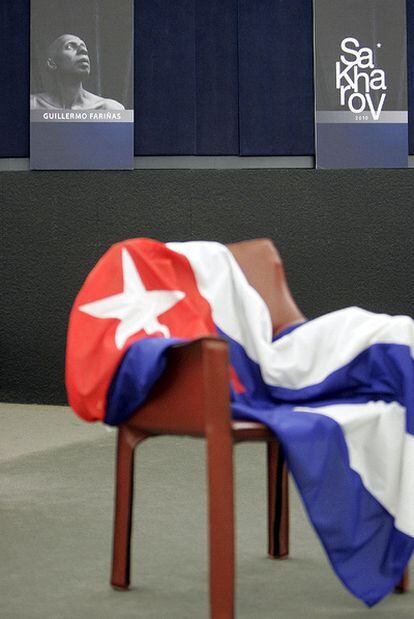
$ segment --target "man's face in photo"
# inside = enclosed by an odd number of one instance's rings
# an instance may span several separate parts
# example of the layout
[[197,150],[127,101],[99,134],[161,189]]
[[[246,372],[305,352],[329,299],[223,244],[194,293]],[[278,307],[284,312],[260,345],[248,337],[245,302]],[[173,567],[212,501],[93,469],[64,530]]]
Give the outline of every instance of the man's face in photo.
[[85,42],[77,36],[66,34],[61,36],[52,43],[49,49],[48,58],[48,65],[50,69],[58,71],[62,73],[72,74],[82,76],[88,76],[90,72],[90,61],[87,48]]

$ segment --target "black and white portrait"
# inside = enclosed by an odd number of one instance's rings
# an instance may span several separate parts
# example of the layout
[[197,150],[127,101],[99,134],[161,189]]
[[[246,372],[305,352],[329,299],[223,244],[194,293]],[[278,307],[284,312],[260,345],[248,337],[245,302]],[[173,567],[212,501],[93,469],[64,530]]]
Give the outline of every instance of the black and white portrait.
[[32,6],[31,37],[32,41],[31,60],[31,86],[30,109],[103,110],[133,109],[132,75],[133,63],[133,50],[131,0],[36,0]]

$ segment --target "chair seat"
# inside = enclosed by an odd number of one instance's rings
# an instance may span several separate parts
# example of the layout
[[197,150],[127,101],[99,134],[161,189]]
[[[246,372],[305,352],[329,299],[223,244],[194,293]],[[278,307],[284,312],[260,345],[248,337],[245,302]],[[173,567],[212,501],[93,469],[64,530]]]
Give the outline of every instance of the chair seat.
[[266,425],[257,422],[243,421],[231,421],[231,428],[234,441],[238,442],[247,440],[248,441],[270,441],[276,438]]

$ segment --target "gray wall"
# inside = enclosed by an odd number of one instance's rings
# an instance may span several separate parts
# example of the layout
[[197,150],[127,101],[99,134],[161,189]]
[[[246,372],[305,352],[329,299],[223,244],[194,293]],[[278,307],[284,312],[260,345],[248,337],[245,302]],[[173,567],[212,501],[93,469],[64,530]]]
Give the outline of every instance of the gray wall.
[[1,267],[0,400],[22,402],[65,403],[65,393],[63,380],[65,335],[69,310],[82,281],[102,253],[114,242],[134,236],[150,236],[163,241],[201,239],[228,242],[269,235],[276,243],[284,259],[291,288],[300,306],[309,317],[353,304],[377,311],[414,314],[413,274],[414,270],[412,213],[414,189],[414,170],[319,171],[318,170],[145,170],[130,172],[4,172],[0,174],[1,202]]

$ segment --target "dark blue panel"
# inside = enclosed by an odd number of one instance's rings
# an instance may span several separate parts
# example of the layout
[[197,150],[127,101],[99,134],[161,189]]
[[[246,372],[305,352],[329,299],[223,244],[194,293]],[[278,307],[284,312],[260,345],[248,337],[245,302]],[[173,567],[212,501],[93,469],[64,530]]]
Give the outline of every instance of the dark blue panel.
[[237,0],[197,0],[196,11],[196,147],[195,155],[227,155],[239,153],[238,121],[238,80],[237,27]]
[[[235,109],[234,81],[237,77],[234,59],[236,45],[234,32],[233,7],[236,0],[211,1],[197,0],[136,0],[135,55],[136,154],[232,154],[236,152],[237,125],[234,117]],[[312,29],[311,0],[239,0],[240,121],[241,127],[240,141],[242,154],[275,155],[313,154]],[[29,77],[29,0],[4,0],[0,5],[0,90],[0,157],[29,156],[29,120],[28,111]],[[410,153],[414,151],[414,0],[407,0],[408,52],[408,76],[410,111]]]
[[28,156],[29,146],[29,111],[28,107],[29,89],[29,35],[30,11],[29,0],[19,0],[7,1],[3,0],[0,4],[0,141],[0,157],[23,157]]
[[115,123],[111,122],[94,123],[84,122],[31,122],[31,169],[50,170],[59,170],[76,169],[80,170],[103,169],[131,169],[133,165],[133,130],[132,123],[124,122]]
[[407,53],[408,75],[408,94],[409,128],[409,150],[410,154],[414,154],[414,0],[407,0]]
[[[407,131],[407,125],[396,123],[389,124],[385,123],[318,123],[317,128],[318,151],[317,162],[319,168],[406,168],[408,154]],[[342,148],[336,148],[339,143]]]
[[135,5],[135,153],[142,155],[175,155],[195,153],[195,0],[136,0]]
[[309,155],[314,153],[313,108],[312,16],[312,0],[239,0],[239,58],[240,150],[242,155]]

